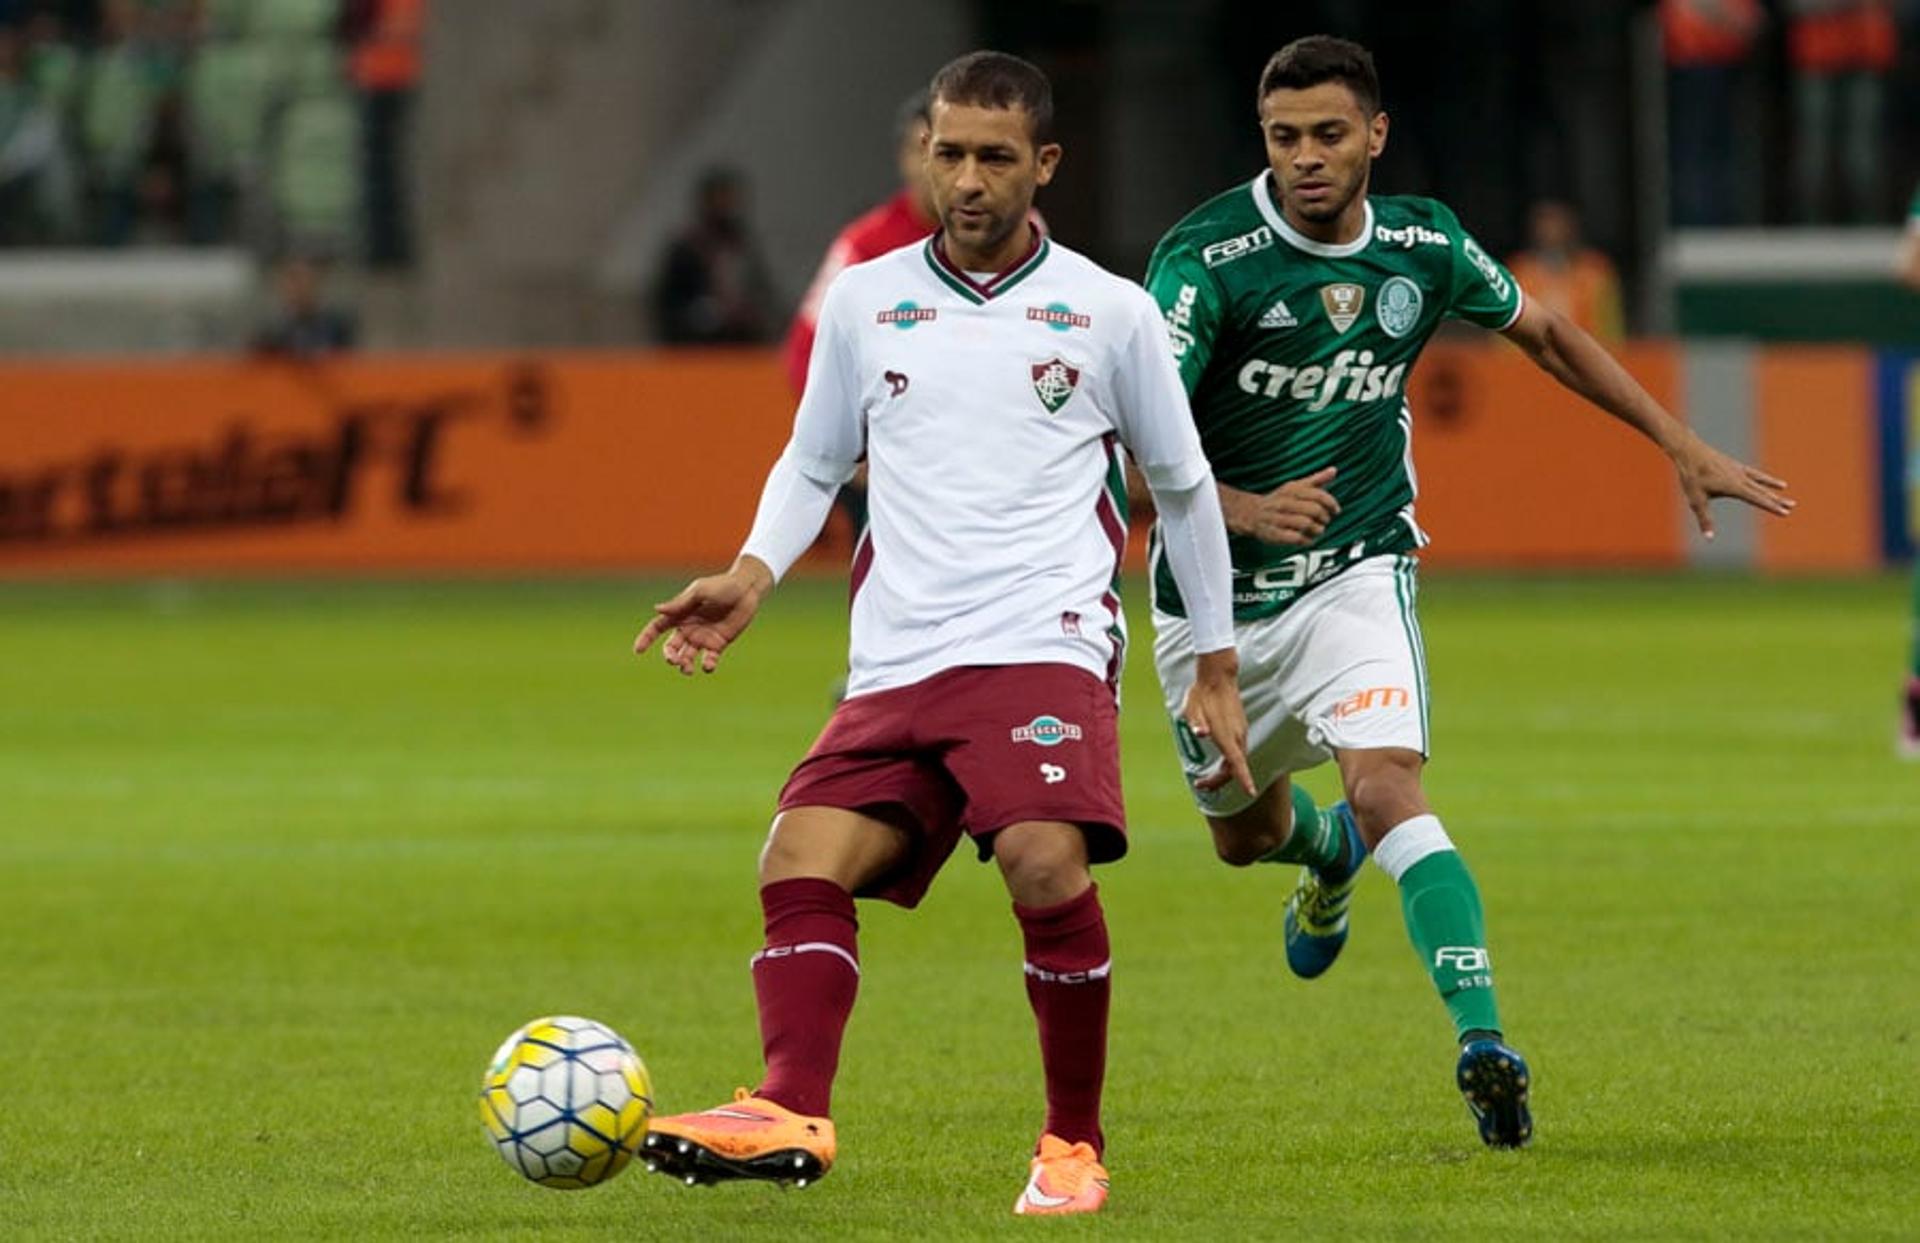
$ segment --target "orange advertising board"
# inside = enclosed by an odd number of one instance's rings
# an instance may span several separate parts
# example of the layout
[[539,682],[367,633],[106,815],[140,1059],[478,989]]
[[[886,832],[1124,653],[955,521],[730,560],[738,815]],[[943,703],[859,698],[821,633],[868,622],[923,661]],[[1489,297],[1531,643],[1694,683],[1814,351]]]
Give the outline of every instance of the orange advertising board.
[[[158,363],[0,365],[0,577],[196,573],[673,571],[726,564],[748,530],[761,482],[789,432],[793,402],[771,351],[363,357],[318,365],[234,359]],[[1432,565],[1504,567],[1683,566],[1685,516],[1666,460],[1636,434],[1574,397],[1504,342],[1434,345],[1411,376],[1420,521],[1435,541],[1425,555]],[[1811,492],[1791,528],[1764,529],[1756,563],[1773,569],[1852,568],[1872,563],[1870,404],[1868,356],[1861,350],[1759,353],[1755,356],[1754,448],[1761,461],[1794,461],[1788,475]],[[1682,416],[1682,346],[1628,346],[1621,359],[1655,397]],[[845,563],[842,545],[816,559],[822,571]],[[1842,455],[1831,453],[1836,427],[1847,430]]]
[[341,570],[561,570],[724,563],[738,549],[762,480],[784,441],[792,407],[775,358],[721,354],[369,359],[318,365],[235,360],[145,365],[0,367],[0,574]]
[[[1510,345],[1490,342],[1430,348],[1412,375],[1407,399],[1415,413],[1414,449],[1419,483],[1417,518],[1434,542],[1421,556],[1429,565],[1678,567],[1685,557],[1677,488],[1666,458],[1643,437],[1572,395]],[[1679,398],[1679,351],[1669,345],[1645,344],[1621,350],[1621,361],[1653,397],[1684,418]]]

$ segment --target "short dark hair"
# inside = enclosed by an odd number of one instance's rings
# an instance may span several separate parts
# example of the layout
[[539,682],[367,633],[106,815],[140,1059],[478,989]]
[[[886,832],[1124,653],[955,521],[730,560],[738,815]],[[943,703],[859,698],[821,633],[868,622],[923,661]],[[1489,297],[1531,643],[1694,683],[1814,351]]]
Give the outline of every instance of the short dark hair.
[[1378,76],[1370,51],[1356,42],[1328,35],[1312,35],[1295,40],[1284,46],[1269,59],[1261,75],[1256,107],[1273,91],[1284,89],[1304,89],[1331,81],[1339,82],[1350,88],[1365,115],[1371,116],[1379,111],[1381,96]]
[[930,100],[1000,109],[1024,108],[1028,116],[1031,136],[1037,146],[1052,141],[1054,112],[1051,85],[1043,72],[1031,63],[1009,54],[985,50],[969,53],[947,64],[935,74],[929,88]]

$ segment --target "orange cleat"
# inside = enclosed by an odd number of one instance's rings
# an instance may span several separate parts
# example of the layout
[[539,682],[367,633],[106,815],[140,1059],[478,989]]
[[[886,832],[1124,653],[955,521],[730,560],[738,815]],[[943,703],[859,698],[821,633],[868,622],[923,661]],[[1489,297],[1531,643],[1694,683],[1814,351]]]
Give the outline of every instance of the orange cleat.
[[1050,1133],[1041,1137],[1038,1154],[1032,1159],[1030,1179],[1014,1207],[1016,1215],[1051,1215],[1094,1212],[1102,1207],[1108,1197],[1109,1175],[1090,1144],[1083,1142],[1070,1144]]
[[803,1187],[823,1177],[833,1165],[836,1149],[834,1124],[828,1119],[803,1116],[741,1088],[736,1090],[733,1102],[703,1112],[652,1118],[639,1154],[647,1169],[695,1186],[740,1179],[762,1180]]

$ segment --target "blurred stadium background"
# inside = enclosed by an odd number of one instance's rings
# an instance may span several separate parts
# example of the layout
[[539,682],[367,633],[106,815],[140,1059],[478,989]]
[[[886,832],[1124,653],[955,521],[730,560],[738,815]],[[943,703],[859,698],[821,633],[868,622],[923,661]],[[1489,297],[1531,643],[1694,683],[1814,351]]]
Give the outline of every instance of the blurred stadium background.
[[[1661,458],[1477,330],[1436,343],[1412,382],[1441,754],[1432,787],[1482,872],[1510,1017],[1541,1074],[1541,1143],[1523,1161],[1471,1160],[1439,1019],[1412,974],[1386,888],[1363,889],[1346,974],[1307,994],[1275,980],[1278,882],[1218,870],[1183,804],[1144,661],[1131,670],[1126,740],[1137,857],[1102,880],[1139,989],[1118,1010],[1113,1085],[1117,1212],[1148,1233],[1900,1234],[1916,1221],[1916,772],[1890,758],[1920,482],[1920,300],[1894,273],[1920,171],[1920,0],[1464,0],[1416,5],[1367,0],[0,0],[0,921],[18,1085],[0,1119],[0,1233],[413,1237],[490,1223],[505,1237],[626,1221],[634,1200],[533,1198],[491,1165],[465,1099],[498,1038],[538,1011],[576,1010],[610,1021],[652,1060],[666,1106],[691,1107],[753,1072],[750,865],[776,785],[825,715],[844,640],[839,526],[715,685],[690,687],[624,655],[636,621],[675,577],[732,556],[793,406],[778,344],[835,232],[896,190],[893,116],[941,62],[980,45],[1024,54],[1054,78],[1067,162],[1039,203],[1061,240],[1134,277],[1160,233],[1197,201],[1261,166],[1251,100],[1259,63],[1292,36],[1329,30],[1374,48],[1394,129],[1374,189],[1439,196],[1530,286],[1586,318],[1653,393],[1723,447],[1786,476],[1803,504],[1787,523],[1720,508],[1721,538],[1697,539]],[[728,1236],[987,1231],[1016,1187],[1034,1085],[998,889],[959,863],[922,917],[873,912],[874,979],[848,1046],[846,1175],[782,1203],[644,1189],[654,1225]],[[1327,1075],[1248,1052],[1312,1022],[1370,1034]],[[720,324],[676,330],[671,256],[693,250],[730,308]],[[1254,1192],[1228,1174],[1271,1163],[1285,1175]],[[1302,1121],[1294,1104],[1350,1100]]]

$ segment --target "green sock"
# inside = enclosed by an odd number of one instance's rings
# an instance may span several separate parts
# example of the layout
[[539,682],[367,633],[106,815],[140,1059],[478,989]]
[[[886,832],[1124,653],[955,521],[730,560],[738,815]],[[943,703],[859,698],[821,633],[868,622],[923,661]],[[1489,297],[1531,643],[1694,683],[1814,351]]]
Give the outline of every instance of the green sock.
[[1454,1022],[1457,1036],[1474,1029],[1501,1030],[1490,963],[1487,953],[1481,900],[1472,876],[1458,852],[1447,848],[1425,856],[1399,876],[1403,913],[1409,936]]
[[1259,862],[1304,864],[1319,870],[1329,869],[1340,863],[1346,852],[1345,836],[1338,822],[1331,816],[1322,816],[1310,794],[1297,784],[1292,784],[1291,789],[1293,824],[1290,834],[1282,844],[1261,858]]

